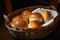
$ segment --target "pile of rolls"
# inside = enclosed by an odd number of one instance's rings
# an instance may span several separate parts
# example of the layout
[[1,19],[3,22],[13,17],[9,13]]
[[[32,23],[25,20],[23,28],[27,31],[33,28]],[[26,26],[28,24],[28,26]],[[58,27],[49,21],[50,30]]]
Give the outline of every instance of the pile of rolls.
[[33,13],[29,10],[25,10],[20,13],[22,14],[15,17],[11,20],[10,24],[12,28],[16,28],[20,29],[21,28],[26,29],[30,29],[28,28],[33,29],[40,28],[42,24],[46,23],[47,22],[51,19],[53,18],[50,12],[46,11],[40,13],[34,12],[36,13]]

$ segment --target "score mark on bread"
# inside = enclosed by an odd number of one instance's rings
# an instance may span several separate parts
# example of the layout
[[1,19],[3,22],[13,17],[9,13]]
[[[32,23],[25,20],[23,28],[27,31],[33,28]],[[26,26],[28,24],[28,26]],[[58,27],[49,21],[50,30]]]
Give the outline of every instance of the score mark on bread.
[[15,28],[27,27],[28,25],[28,24],[27,20],[19,15],[19,16],[14,17],[11,22],[12,23],[10,23],[13,28],[14,28],[17,27]]
[[44,22],[48,22],[51,18],[52,20],[52,16],[51,13],[47,12],[49,11],[45,11],[40,14],[43,16],[44,20]]
[[42,25],[37,21],[32,21],[28,24],[28,28],[30,28],[35,29],[40,27]]
[[32,13],[32,12],[28,10],[24,10],[21,14],[23,17],[28,18]]
[[30,15],[29,19],[30,23],[32,21],[36,21],[43,22],[43,19],[41,14],[39,13],[32,13],[32,15]]

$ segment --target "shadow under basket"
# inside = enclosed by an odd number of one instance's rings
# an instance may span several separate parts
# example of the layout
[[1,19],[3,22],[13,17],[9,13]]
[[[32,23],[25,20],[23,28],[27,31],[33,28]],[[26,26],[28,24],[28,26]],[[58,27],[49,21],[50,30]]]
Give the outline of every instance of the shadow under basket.
[[[16,38],[23,39],[33,39],[42,38],[46,36],[52,32],[53,32],[56,27],[57,24],[59,19],[59,15],[53,20],[55,21],[46,27],[42,27],[42,28],[31,31],[32,30],[24,31],[14,30],[14,29],[10,27],[9,23],[4,22],[6,23],[5,24],[9,31],[12,36]],[[23,8],[15,11],[7,15],[10,21],[12,20],[12,18],[18,15],[20,15],[23,10],[28,10],[32,11],[37,8],[44,8],[54,10],[56,10],[55,7],[51,6],[32,6],[24,8]]]

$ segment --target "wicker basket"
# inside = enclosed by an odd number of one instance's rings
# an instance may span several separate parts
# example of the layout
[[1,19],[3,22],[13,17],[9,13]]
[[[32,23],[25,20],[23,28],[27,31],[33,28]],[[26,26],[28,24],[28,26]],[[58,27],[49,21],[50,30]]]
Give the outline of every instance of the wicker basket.
[[[31,31],[32,30],[25,31],[13,30],[15,29],[11,28],[9,24],[5,23],[5,24],[9,31],[12,36],[16,38],[23,39],[31,39],[42,38],[48,35],[49,34],[55,29],[58,22],[59,17],[58,19],[59,16],[57,16],[52,24],[48,25],[48,27],[45,27]],[[26,9],[31,11],[35,9],[41,7],[39,8],[44,8],[49,9],[56,10],[55,7],[51,6],[32,6],[24,8],[23,8],[15,11],[7,15],[9,19],[9,21],[13,19],[12,18],[18,15],[20,15],[23,10],[27,10]]]

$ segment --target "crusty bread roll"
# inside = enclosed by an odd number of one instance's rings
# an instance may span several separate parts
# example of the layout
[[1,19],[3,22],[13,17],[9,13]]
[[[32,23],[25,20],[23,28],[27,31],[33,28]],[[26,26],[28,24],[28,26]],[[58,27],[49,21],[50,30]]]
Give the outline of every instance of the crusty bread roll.
[[43,17],[44,18],[44,22],[46,22],[50,20],[51,18],[52,20],[52,15],[47,11],[42,12],[41,14]]
[[32,21],[36,21],[43,22],[43,18],[41,14],[39,13],[32,13],[32,15],[30,15],[29,19],[30,23]]
[[26,19],[20,16],[17,16],[13,18],[11,22],[12,23],[10,23],[13,28],[21,28],[29,26],[28,25],[28,23]]
[[32,12],[28,10],[24,10],[21,14],[23,17],[28,18],[32,13]]
[[28,24],[28,28],[30,28],[35,29],[40,27],[41,26],[40,22],[36,21],[32,21]]

